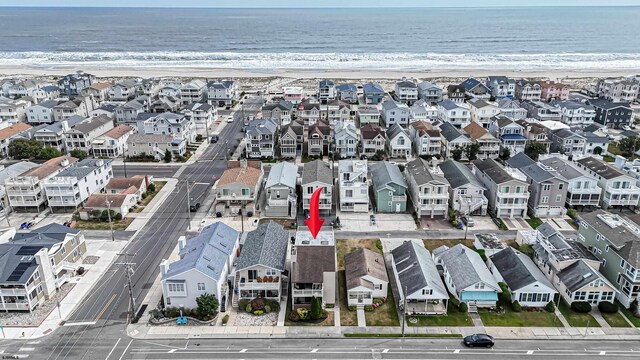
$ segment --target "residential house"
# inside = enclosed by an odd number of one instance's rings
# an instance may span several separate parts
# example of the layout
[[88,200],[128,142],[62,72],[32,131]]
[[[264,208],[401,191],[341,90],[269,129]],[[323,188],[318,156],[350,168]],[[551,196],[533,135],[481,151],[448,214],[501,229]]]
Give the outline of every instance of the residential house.
[[309,211],[312,195],[320,187],[324,188],[321,192],[319,202],[319,212],[324,215],[329,215],[332,211],[333,187],[334,180],[333,173],[329,166],[321,160],[314,160],[303,165],[303,169],[301,183],[303,202],[303,210]]
[[349,123],[342,123],[336,125],[334,139],[335,137],[335,153],[339,154],[340,158],[352,158],[357,157],[358,153],[358,143],[360,137],[356,128],[353,124]]
[[4,183],[7,196],[11,207],[15,210],[16,208],[27,209],[36,209],[38,213],[46,204],[47,199],[44,188],[44,182],[48,179],[55,176],[67,168],[73,165],[77,160],[76,158],[61,156],[49,160],[37,167],[32,168],[19,175],[5,179]]
[[149,176],[136,175],[128,178],[117,178],[113,177],[110,179],[105,187],[105,192],[109,194],[119,194],[129,192],[133,193],[136,196],[137,200],[142,200],[142,195],[147,191],[148,185],[151,181],[150,182]]
[[539,83],[530,81],[526,79],[520,79],[515,82],[515,96],[518,100],[525,101],[540,101],[541,99],[542,90]]
[[421,99],[430,104],[436,103],[442,100],[443,96],[443,89],[435,83],[424,81],[417,84],[418,98]]
[[605,99],[594,99],[588,101],[589,104],[595,107],[596,114],[594,118],[594,121],[608,128],[621,129],[632,124],[633,112],[629,104],[630,103],[618,102],[611,102]]
[[580,214],[580,225],[578,231],[578,238],[600,262],[600,271],[617,290],[616,297],[624,307],[629,308],[632,301],[640,301],[640,229],[636,214],[628,217],[621,214],[614,214],[600,210]]
[[416,156],[433,156],[437,154],[441,154],[442,144],[440,130],[433,127],[430,122],[422,121],[416,121],[411,123],[408,129],[411,140],[413,145],[413,149]]
[[406,164],[404,173],[416,215],[420,218],[424,216],[432,218],[441,216],[446,218],[448,214],[449,186],[449,182],[444,176],[443,172],[436,166],[431,167],[427,161],[421,158],[418,158]]
[[302,102],[305,96],[304,89],[303,87],[284,87],[283,90],[283,98],[285,102],[288,102],[294,105],[296,105]]
[[471,121],[480,124],[483,128],[488,128],[492,117],[496,116],[500,113],[500,109],[497,104],[480,99],[472,99],[468,101],[470,112],[470,117]]
[[330,80],[322,80],[319,84],[318,95],[318,99],[322,102],[326,103],[327,101],[336,99],[336,88],[334,82]]
[[446,99],[438,103],[438,118],[444,122],[448,122],[458,128],[462,128],[468,125],[471,120],[471,113],[469,105],[462,103],[456,103],[448,99]]
[[567,84],[558,83],[548,80],[538,82],[541,88],[541,100],[548,101],[553,99],[560,100],[568,100],[570,93],[570,88]]
[[92,159],[88,158],[78,162],[74,165],[65,169],[57,174],[47,178],[43,182],[44,192],[47,198],[49,208],[72,208],[77,209],[82,203],[86,201],[91,194],[102,191],[108,182],[113,177],[112,164],[112,159]]
[[56,99],[60,97],[60,90],[58,86],[52,85],[45,85],[35,90],[32,96],[34,103],[40,103],[42,102]]
[[141,84],[138,79],[125,79],[108,88],[108,99],[112,101],[121,102],[128,102],[136,97]]
[[363,84],[363,92],[365,104],[377,104],[381,103],[385,95],[384,89],[378,84],[371,83]]
[[93,75],[79,71],[74,74],[70,74],[65,76],[60,80],[59,79],[58,85],[63,93],[68,97],[76,95],[80,95],[81,91],[91,86],[94,78]]
[[245,135],[246,141],[246,154],[247,158],[265,158],[274,157],[276,154],[275,144],[276,146],[276,138],[278,130],[278,125],[275,119],[255,119],[250,121],[246,129]]
[[442,154],[447,159],[455,157],[455,152],[460,152],[460,159],[467,159],[467,155],[465,149],[473,143],[469,135],[456,128],[450,122],[444,122],[440,127],[441,138],[442,142]]
[[402,103],[397,103],[393,100],[389,100],[382,103],[382,118],[386,127],[390,127],[394,124],[406,125],[409,124],[410,113],[409,108],[406,104]]
[[80,122],[85,120],[85,118],[78,116],[73,116],[60,122],[55,122],[48,125],[42,125],[35,128],[34,127],[33,138],[40,142],[45,146],[53,147],[61,152],[66,152],[66,143],[64,133],[70,129],[70,127]]
[[0,211],[2,211],[5,216],[12,212],[6,190],[5,185],[5,180],[19,175],[27,171],[39,166],[39,164],[34,163],[27,161],[21,161],[10,165],[0,168]]
[[402,313],[409,314],[446,314],[449,297],[447,290],[440,277],[435,263],[427,249],[413,241],[406,241],[391,251],[391,257],[393,273],[400,297],[397,301],[401,308],[406,307]]
[[257,202],[262,185],[264,173],[262,168],[262,164],[258,161],[251,161],[244,160],[240,161],[228,161],[228,166],[214,186],[216,193],[216,198],[215,211],[224,214],[236,215],[241,211],[246,215],[255,214],[257,209]]
[[471,77],[472,78],[468,78],[459,85],[464,87],[466,95],[472,98],[487,100],[489,100],[491,96],[491,90],[484,84],[479,80],[475,78]]
[[386,134],[384,130],[380,126],[369,123],[361,127],[362,147],[362,151],[361,156],[367,158],[375,156],[377,154],[384,154],[386,146]]
[[160,265],[161,285],[163,294],[164,306],[170,307],[194,309],[198,307],[197,298],[205,294],[214,295],[221,306],[221,310],[226,308],[226,297],[229,291],[227,280],[236,259],[236,253],[240,250],[239,237],[240,233],[222,222],[218,222],[204,228],[198,235],[187,240],[182,236],[178,239],[179,259],[172,262],[163,259]]
[[26,109],[26,121],[31,124],[37,125],[38,124],[50,123],[54,122],[53,112],[53,108],[59,104],[62,100],[47,100],[33,105]]
[[320,109],[320,104],[314,99],[307,99],[300,103],[297,111],[298,117],[302,122],[305,127],[312,125],[316,123],[321,120]]
[[106,211],[111,210],[115,212],[114,217],[120,214],[123,218],[127,216],[132,208],[137,205],[138,198],[135,193],[131,192],[136,188],[132,188],[131,191],[126,191],[122,193],[115,194],[105,193],[95,193],[89,196],[84,203],[78,213],[81,219],[86,220],[94,219],[94,213],[102,214]]
[[166,112],[173,113],[177,112],[182,107],[181,102],[178,98],[170,96],[162,97],[154,99],[148,99],[149,107],[149,112],[154,113],[168,113]]
[[540,161],[542,164],[554,170],[556,174],[568,183],[567,188],[566,202],[565,204],[567,208],[576,208],[580,207],[584,210],[585,207],[594,207],[599,206],[602,190],[598,185],[598,181],[595,177],[588,175],[585,171],[580,169],[573,163],[561,157],[551,157]]
[[276,120],[279,125],[282,126],[288,125],[292,121],[292,117],[294,108],[294,103],[284,100],[280,100],[265,104],[262,108],[262,116],[265,118],[270,118]]
[[64,132],[66,150],[69,152],[73,150],[79,150],[84,151],[89,154],[93,151],[91,147],[94,140],[99,136],[114,128],[114,123],[111,117],[104,115],[100,115],[100,116],[89,118],[77,123]]
[[[466,90],[464,86],[460,85],[449,85],[447,88],[447,99],[452,102],[457,104],[461,104],[465,102],[466,98]],[[442,101],[446,99],[441,100]]]
[[337,98],[342,101],[352,104],[358,104],[358,90],[355,84],[343,84],[336,87],[337,94]]
[[12,99],[27,98],[32,98],[36,90],[44,84],[38,80],[33,80],[29,79],[27,80],[18,82],[8,87],[8,97]]
[[522,101],[521,104],[522,107],[527,110],[529,118],[534,118],[540,121],[562,121],[562,113],[560,108],[554,104],[552,104],[540,101]]
[[581,155],[585,153],[586,142],[586,138],[568,129],[561,129],[551,132],[551,151],[556,152],[560,151],[570,156],[575,155]]
[[500,140],[496,139],[490,132],[477,122],[473,121],[462,130],[468,134],[472,142],[473,142],[479,146],[476,156],[477,159],[485,159],[489,158],[494,159],[498,158],[500,153]]
[[291,252],[291,295],[292,310],[301,307],[310,308],[313,298],[320,299],[323,308],[329,305],[333,306],[336,302],[336,254],[334,233],[324,230],[314,239],[308,231],[298,231],[295,238],[295,244]]
[[124,157],[128,149],[127,146],[127,141],[130,135],[134,134],[134,129],[127,125],[120,124],[94,139],[91,144],[92,155],[97,158],[102,157],[116,158],[122,156]]
[[380,118],[381,114],[379,109],[375,106],[366,105],[358,106],[357,113],[358,122],[361,127],[367,124],[373,124],[377,125],[380,124]]
[[13,124],[21,122],[25,122],[27,119],[27,109],[33,104],[29,101],[21,99],[11,100],[4,100],[0,99],[0,120]]
[[539,123],[537,122],[528,122],[523,119],[515,121],[524,128],[525,133],[524,133],[527,140],[527,144],[538,143],[544,145],[546,153],[550,152],[551,146],[551,141],[549,137],[548,129]]
[[182,113],[172,113],[169,112],[165,113],[154,114],[151,116],[145,118],[138,127],[139,132],[146,134],[161,135],[172,135],[173,137],[190,143],[195,141],[195,133],[193,130],[193,124],[192,120]]
[[126,142],[126,154],[127,158],[134,158],[144,156],[150,156],[157,160],[163,159],[167,149],[174,155],[184,155],[186,151],[186,141],[176,138],[171,135],[142,134],[134,133],[129,136]]
[[304,134],[303,125],[296,121],[294,121],[289,124],[282,127],[280,134],[279,140],[280,158],[295,158],[298,153],[302,151],[304,140]]
[[22,137],[25,132],[32,128],[31,126],[24,123],[16,123],[0,130],[0,155],[3,159],[9,156],[9,144],[14,140]]
[[420,99],[413,104],[409,109],[410,113],[410,122],[412,122],[420,120],[437,119],[438,115],[438,108],[428,103],[424,100]]
[[389,281],[385,265],[384,257],[380,254],[365,248],[362,248],[345,255],[344,261],[347,297],[347,302],[348,306],[361,306],[372,305],[374,299],[387,298]]
[[146,105],[144,103],[137,100],[132,100],[119,106],[115,109],[115,118],[117,123],[135,124],[137,119],[140,114],[144,113],[146,109]]
[[563,123],[568,125],[572,128],[583,128],[593,124],[596,113],[594,105],[589,105],[578,101],[568,100],[554,103],[560,108],[562,114],[561,119]]
[[527,138],[524,135],[524,127],[505,116],[499,115],[494,117],[489,125],[489,130],[491,134],[500,140],[502,149],[509,149],[510,154],[514,155],[525,150],[527,142]]
[[473,163],[473,171],[475,176],[486,190],[485,195],[488,200],[488,211],[498,217],[519,218],[523,218],[527,212],[527,206],[530,194],[528,190],[528,185],[526,176],[518,170],[504,167],[492,159],[476,160]]
[[351,116],[351,110],[350,105],[340,100],[328,100],[326,105],[321,107],[321,118],[328,122],[329,125],[333,127],[341,123],[350,123],[356,125]]
[[505,76],[488,76],[485,81],[485,85],[491,90],[491,94],[495,99],[502,98],[513,98],[515,95],[516,82],[514,79],[508,78]]
[[201,102],[194,102],[184,107],[183,112],[186,116],[190,118],[195,128],[196,136],[198,135],[209,136],[209,129],[213,123],[214,120],[217,116],[217,108],[212,106],[207,103]]
[[369,192],[368,171],[367,160],[340,160],[338,168],[339,172],[338,178],[339,196],[339,207],[342,212],[369,212]]
[[599,98],[603,98],[612,102],[623,102],[630,103],[635,101],[639,93],[639,85],[637,81],[625,79],[599,79],[596,85],[596,91]]
[[408,187],[406,182],[400,170],[397,165],[393,165],[386,161],[379,161],[371,167],[371,172],[375,202],[375,211],[381,213],[396,213],[405,212],[406,208]]
[[488,207],[488,200],[484,194],[486,189],[467,166],[456,161],[449,159],[439,164],[439,167],[443,174],[449,185],[448,189],[449,207],[461,214],[466,215],[475,215],[486,216]]
[[520,106],[520,104],[517,100],[505,98],[498,100],[498,106],[501,115],[505,116],[514,120],[525,119],[528,115],[528,111]]
[[617,292],[615,286],[610,283],[598,270],[583,260],[578,260],[557,273],[557,281],[556,286],[565,301],[569,304],[573,303],[574,301],[587,302],[596,307],[600,302],[613,302]]
[[205,101],[205,95],[207,91],[207,84],[204,80],[196,79],[187,83],[180,87],[179,99],[183,105]]
[[506,248],[490,256],[488,260],[488,265],[496,281],[505,283],[511,294],[511,303],[517,302],[524,307],[534,307],[541,308],[554,301],[554,297],[558,292],[533,261],[530,257],[511,247],[507,246]]
[[387,146],[388,150],[387,152],[391,158],[410,158],[412,146],[411,139],[407,131],[398,124],[396,123],[391,126],[387,131]]
[[88,115],[88,111],[94,109],[87,109],[86,103],[80,98],[78,97],[68,101],[59,102],[56,106],[53,107],[53,115],[54,121],[59,122],[75,115],[81,116],[86,118]]
[[297,200],[296,187],[298,175],[298,168],[294,163],[288,162],[280,162],[272,166],[265,184],[264,188],[266,199],[264,211],[264,216],[271,218],[288,218],[295,219],[297,210]]
[[244,299],[250,301],[256,298],[265,298],[280,301],[281,297],[282,285],[288,275],[285,268],[289,241],[289,232],[276,222],[270,221],[259,225],[257,229],[248,232],[241,251],[237,261],[234,288],[239,290],[233,294],[233,306],[236,307],[238,300]]
[[640,189],[636,184],[635,179],[606,162],[592,157],[586,157],[575,161],[576,166],[588,175],[596,178],[598,182],[598,186],[603,190],[600,198],[602,208],[607,209],[611,207],[626,207],[633,208],[637,207],[640,197]]
[[308,127],[307,142],[307,152],[308,156],[324,156],[329,154],[332,150],[333,139],[332,138],[332,128],[323,121],[319,121],[313,124]]
[[222,81],[210,82],[207,85],[207,98],[210,105],[222,107],[231,105],[233,101],[237,99],[238,95],[237,85],[234,81],[230,80],[220,80]]
[[498,284],[478,253],[462,244],[459,244],[450,248],[444,245],[434,250],[433,255],[436,264],[442,267],[444,281],[450,293],[459,301],[467,304],[469,312],[477,312],[477,307],[495,307],[498,299],[498,293],[502,292]]
[[530,193],[528,205],[531,214],[536,217],[555,217],[564,216],[566,212],[565,204],[567,196],[568,186],[568,182],[552,168],[540,163],[536,162],[523,153],[519,153],[505,161],[508,165],[521,171],[527,178]]
[[414,102],[418,100],[418,88],[414,81],[403,78],[403,79],[395,82],[394,90],[396,99],[401,102],[405,104],[410,105]]
[[79,262],[86,252],[86,245],[83,234],[77,230],[57,224],[49,224],[27,232],[13,233],[10,240],[0,245],[0,258],[2,262],[0,269],[0,282],[3,286],[0,290],[0,310],[7,311],[27,311],[32,312],[46,300],[53,301],[53,297],[61,286],[70,280],[81,266]]

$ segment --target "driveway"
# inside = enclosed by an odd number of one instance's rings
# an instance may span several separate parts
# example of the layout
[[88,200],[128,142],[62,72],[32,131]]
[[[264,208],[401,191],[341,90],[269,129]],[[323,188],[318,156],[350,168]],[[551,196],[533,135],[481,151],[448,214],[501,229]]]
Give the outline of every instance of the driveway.
[[375,214],[376,225],[371,225],[370,220],[370,213],[361,213],[339,212],[338,214],[341,224],[341,231],[388,231],[411,230],[416,230],[417,228],[412,216],[409,214]]

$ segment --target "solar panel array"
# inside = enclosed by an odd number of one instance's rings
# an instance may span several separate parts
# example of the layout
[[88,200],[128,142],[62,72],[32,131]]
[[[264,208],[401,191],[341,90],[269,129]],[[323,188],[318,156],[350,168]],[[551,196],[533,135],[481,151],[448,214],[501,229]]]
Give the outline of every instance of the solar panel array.
[[16,255],[34,255],[43,247],[41,246],[22,246],[16,253]]
[[20,280],[24,273],[31,265],[30,263],[20,263],[15,269],[9,276],[6,280],[10,282]]

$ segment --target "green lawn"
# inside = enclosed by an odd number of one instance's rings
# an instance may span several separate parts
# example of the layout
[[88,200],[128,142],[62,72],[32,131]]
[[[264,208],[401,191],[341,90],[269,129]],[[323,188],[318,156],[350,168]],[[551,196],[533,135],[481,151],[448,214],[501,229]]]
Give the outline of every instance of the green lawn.
[[575,220],[571,219],[565,219],[565,221],[569,224],[575,229],[577,230],[578,228],[577,223],[576,225]]
[[[460,311],[456,306],[454,306],[451,299],[448,308],[448,313],[445,315],[407,315],[406,318],[408,326],[473,326],[473,323],[469,313]],[[409,321],[411,318],[415,318],[419,321],[414,324]]]
[[557,319],[554,314],[544,311],[530,311],[514,312],[510,306],[505,307],[505,313],[500,313],[490,312],[485,309],[480,309],[479,312],[481,318],[485,326],[510,327],[563,327],[561,321]]
[[371,312],[365,312],[366,324],[368,326],[399,326],[398,314],[396,309],[395,300],[390,286],[388,286],[387,302],[377,308]]
[[327,315],[327,318],[321,322],[317,323],[303,321],[293,322],[288,319],[289,314],[292,310],[291,302],[292,300],[290,296],[288,298],[287,305],[285,322],[285,326],[334,326],[334,311],[326,311]]
[[462,239],[424,239],[423,241],[426,249],[431,252],[435,249],[443,245],[450,247],[454,246],[461,243],[469,248],[474,249],[473,240],[471,239],[464,240]]
[[166,181],[154,181],[153,183],[155,186],[155,191],[153,192],[149,192],[148,190],[147,194],[144,199],[141,200],[139,206],[144,206],[148,205],[159,192],[166,184]]
[[603,158],[604,161],[607,162],[615,162],[615,158],[609,155],[604,155]]
[[616,302],[619,306],[620,312],[622,312],[626,318],[630,320],[636,327],[640,327],[640,318],[634,316],[630,310],[624,307],[623,306],[623,305],[616,301]]
[[616,312],[618,313],[610,314],[602,313],[602,316],[611,327],[631,327],[627,321],[624,318],[620,312]]
[[561,299],[559,306],[559,309],[569,324],[574,327],[587,327],[587,322],[589,327],[601,327],[598,323],[593,317],[592,315],[588,314],[574,312],[565,301],[564,299]]
[[[103,222],[98,220],[76,220],[73,227],[80,230],[110,230],[110,226],[108,221]],[[126,230],[130,223],[135,219],[131,218],[125,218],[121,220],[112,220],[113,230]]]
[[533,228],[531,229],[535,229],[543,223],[541,219],[534,217],[530,217],[532,218],[526,219],[526,220],[528,224]]

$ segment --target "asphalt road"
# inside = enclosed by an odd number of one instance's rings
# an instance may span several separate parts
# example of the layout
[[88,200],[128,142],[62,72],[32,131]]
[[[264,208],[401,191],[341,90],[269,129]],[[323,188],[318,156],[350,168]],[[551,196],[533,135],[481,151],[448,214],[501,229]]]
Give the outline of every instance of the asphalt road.
[[[157,178],[168,178],[173,177],[180,167],[181,166],[169,165],[159,165],[155,163],[143,164],[138,163],[134,164],[128,163],[126,166],[126,172],[128,177],[139,175],[150,175]],[[112,165],[113,172],[115,177],[125,177],[125,170],[124,172],[125,165]]]
[[[125,359],[121,355],[127,350],[130,340],[125,333],[130,303],[124,263],[132,263],[134,271],[131,276],[133,293],[136,309],[140,309],[142,301],[159,273],[159,264],[162,258],[167,258],[176,246],[178,237],[187,233],[189,214],[187,204],[187,180],[191,198],[202,198],[209,193],[214,177],[219,178],[226,166],[225,152],[233,151],[243,136],[241,129],[243,125],[242,112],[237,111],[234,122],[227,124],[220,134],[221,141],[208,147],[198,161],[181,169],[178,177],[180,181],[178,185],[148,222],[125,248],[126,255],[121,255],[72,314],[65,325],[46,337],[35,341],[22,341],[0,342],[0,348],[4,348],[3,356],[18,353],[21,348],[33,348],[37,349],[28,358],[46,359]],[[144,174],[151,174],[158,177],[175,176],[180,167],[143,166],[127,167],[127,175]],[[257,113],[262,104],[262,99],[257,96],[245,101],[245,115]],[[157,304],[148,304],[148,312]]]

